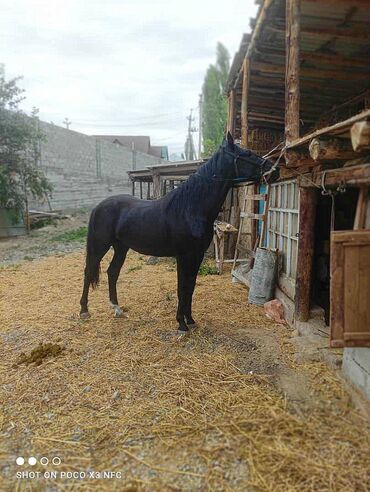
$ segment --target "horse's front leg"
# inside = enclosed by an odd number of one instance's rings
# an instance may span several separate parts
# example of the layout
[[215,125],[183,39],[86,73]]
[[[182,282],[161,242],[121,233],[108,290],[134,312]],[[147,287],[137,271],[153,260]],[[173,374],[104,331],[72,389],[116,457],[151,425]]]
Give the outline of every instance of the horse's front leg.
[[203,250],[189,255],[185,255],[177,257],[178,288],[178,301],[177,320],[179,324],[179,331],[188,331],[188,325],[194,325],[195,321],[192,317],[192,298],[195,286],[197,274],[204,255]]
[[178,301],[178,305],[176,319],[179,324],[178,329],[179,331],[184,332],[188,331],[188,328],[185,322],[184,311],[185,290],[186,280],[185,262],[183,257],[177,257],[177,285]]

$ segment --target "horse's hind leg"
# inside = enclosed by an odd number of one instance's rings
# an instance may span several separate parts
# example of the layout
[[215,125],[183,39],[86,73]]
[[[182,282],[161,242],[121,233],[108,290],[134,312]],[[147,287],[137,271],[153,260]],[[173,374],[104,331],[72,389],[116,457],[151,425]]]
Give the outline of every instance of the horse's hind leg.
[[123,312],[118,303],[117,292],[116,286],[120,271],[125,260],[127,254],[128,248],[118,243],[113,244],[114,251],[114,255],[112,260],[107,271],[108,275],[109,291],[109,298],[115,314],[115,317],[123,317]]
[[86,258],[86,264],[84,272],[84,282],[82,295],[80,301],[80,318],[85,319],[89,318],[90,316],[88,309],[88,298],[89,288],[91,284],[96,287],[99,280],[99,266],[102,259],[109,249],[109,245],[100,246],[99,253],[88,252]]

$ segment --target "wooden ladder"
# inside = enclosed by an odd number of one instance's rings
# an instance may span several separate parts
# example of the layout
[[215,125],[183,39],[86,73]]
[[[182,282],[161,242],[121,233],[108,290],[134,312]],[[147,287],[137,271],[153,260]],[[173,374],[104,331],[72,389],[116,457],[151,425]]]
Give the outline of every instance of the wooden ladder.
[[[234,270],[237,262],[246,261],[250,260],[254,258],[255,252],[257,246],[261,247],[263,245],[266,232],[266,224],[268,211],[269,185],[267,185],[265,193],[259,194],[247,194],[247,186],[245,189],[240,217],[240,220],[237,238],[232,269]],[[261,232],[259,236],[258,235],[253,250],[250,250],[241,244],[242,231],[244,223],[244,219],[250,219],[258,221],[261,221]],[[262,214],[246,212],[247,204],[251,201],[261,201],[264,200],[264,206]],[[240,258],[239,254],[245,253],[247,258]],[[247,235],[252,235],[252,233],[248,231]]]

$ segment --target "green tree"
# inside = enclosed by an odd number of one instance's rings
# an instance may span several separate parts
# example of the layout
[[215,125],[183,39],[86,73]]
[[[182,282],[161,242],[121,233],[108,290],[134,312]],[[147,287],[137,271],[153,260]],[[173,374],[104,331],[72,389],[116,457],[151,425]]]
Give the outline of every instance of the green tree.
[[202,89],[203,95],[203,139],[204,155],[208,156],[215,152],[221,143],[224,135],[227,121],[227,102],[225,94],[226,83],[229,71],[229,63],[230,57],[228,52],[224,45],[219,42],[216,49],[216,63],[209,66],[206,73]]
[[0,207],[13,211],[15,220],[24,211],[27,205],[27,197],[31,195],[36,198],[43,198],[45,193],[52,190],[52,186],[38,166],[40,146],[43,136],[39,126],[38,110],[34,107],[31,118],[18,108],[20,103],[24,98],[22,89],[18,87],[19,77],[6,81],[4,65],[0,65]]

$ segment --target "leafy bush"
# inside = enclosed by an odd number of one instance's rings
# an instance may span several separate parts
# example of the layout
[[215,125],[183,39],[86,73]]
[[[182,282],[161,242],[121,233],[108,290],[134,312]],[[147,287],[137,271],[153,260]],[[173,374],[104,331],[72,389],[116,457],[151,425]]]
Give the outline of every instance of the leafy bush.
[[217,275],[218,273],[217,267],[208,263],[203,263],[200,267],[198,274],[203,276],[208,275]]
[[24,92],[17,85],[19,77],[6,81],[4,66],[0,64],[0,207],[8,209],[12,211],[15,222],[27,206],[27,196],[31,195],[35,198],[44,198],[46,192],[50,192],[53,188],[38,166],[40,151],[40,144],[44,137],[40,129],[38,115],[38,110],[34,109],[30,118],[17,107],[24,98],[20,95]]

